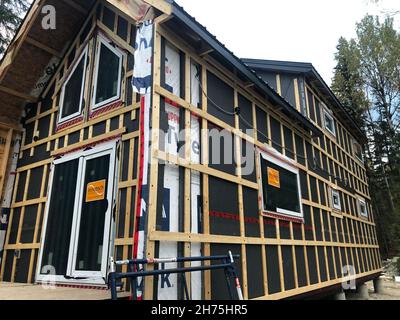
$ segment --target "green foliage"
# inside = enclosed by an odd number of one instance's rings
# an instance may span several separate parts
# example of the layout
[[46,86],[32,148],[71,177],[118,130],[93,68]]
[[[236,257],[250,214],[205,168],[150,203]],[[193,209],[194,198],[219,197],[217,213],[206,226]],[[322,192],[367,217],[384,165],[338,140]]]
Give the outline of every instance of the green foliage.
[[357,26],[357,38],[349,40],[341,38],[337,47],[336,59],[337,63],[332,88],[342,103],[355,117],[360,126],[364,129],[369,139],[369,144],[366,149],[366,155],[370,186],[380,242],[383,256],[388,257],[398,254],[400,250],[400,33],[393,27],[393,19],[388,17],[382,22],[376,17],[367,15]]
[[29,0],[0,0],[0,57],[4,54],[23,18],[21,18],[28,9],[31,1]]

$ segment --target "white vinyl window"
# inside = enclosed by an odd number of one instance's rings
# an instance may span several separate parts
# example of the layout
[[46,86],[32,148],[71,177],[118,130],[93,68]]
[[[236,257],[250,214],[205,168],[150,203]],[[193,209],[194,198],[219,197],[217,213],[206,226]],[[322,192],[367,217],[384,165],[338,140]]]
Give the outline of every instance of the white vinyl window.
[[87,63],[88,57],[88,49],[87,46],[78,59],[70,74],[63,85],[61,95],[60,101],[59,124],[69,120],[73,119],[81,114],[84,102],[84,90],[85,84]]
[[329,109],[324,108],[323,115],[324,113],[324,126],[327,131],[331,134],[336,137],[336,134],[335,121],[332,115],[328,110]]
[[368,218],[368,211],[366,203],[367,202],[363,199],[358,199],[358,207],[360,216],[364,218]]
[[291,161],[281,156],[280,157],[272,155],[274,151],[271,151],[272,154],[261,152],[261,180],[262,196],[263,210],[265,214],[275,214],[302,219],[303,217],[303,213],[301,201],[301,194],[299,172],[298,168],[291,164]]
[[337,211],[341,211],[341,202],[340,195],[339,191],[332,189],[332,208]]
[[122,69],[123,57],[123,53],[116,48],[103,36],[99,35],[98,37],[96,53],[96,66],[94,78],[93,109],[101,107],[116,100],[120,99],[121,93]]

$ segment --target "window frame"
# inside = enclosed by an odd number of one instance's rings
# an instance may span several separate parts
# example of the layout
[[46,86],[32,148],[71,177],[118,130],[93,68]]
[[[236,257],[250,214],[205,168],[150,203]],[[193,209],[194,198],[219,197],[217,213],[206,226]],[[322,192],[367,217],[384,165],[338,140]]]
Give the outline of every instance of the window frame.
[[[331,189],[331,208],[336,212],[342,212],[342,207],[340,194],[339,190],[332,188]],[[337,197],[339,201],[339,205],[337,206],[335,206],[334,200],[334,196],[338,196]]]
[[[358,206],[358,210],[359,216],[363,218],[363,219],[367,219],[369,218],[369,214],[366,200],[361,198],[358,198],[357,204]],[[361,204],[363,204],[365,208],[365,216],[361,211]]]
[[[331,110],[328,109],[326,105],[323,105],[323,119],[324,129],[336,138],[337,137],[336,126],[336,121],[331,111]],[[333,131],[327,127],[327,123],[326,119],[327,115],[329,117],[333,124]]]
[[[91,109],[92,111],[97,110],[113,102],[121,99],[122,92],[122,78],[124,57],[124,53],[116,47],[112,46],[109,39],[105,36],[99,33],[96,40],[95,63],[95,69],[93,75],[93,89],[92,104]],[[104,45],[116,55],[119,57],[119,75],[118,84],[117,95],[99,103],[96,103],[97,87],[98,82],[99,68],[102,44]]]
[[[265,150],[258,149],[259,156],[260,162],[259,168],[260,180],[260,186],[262,213],[265,216],[275,215],[284,219],[295,219],[304,222],[304,215],[302,203],[302,198],[300,176],[300,170],[295,164],[292,159],[277,153],[274,149],[269,151],[269,149]],[[264,184],[262,172],[262,167],[261,162],[263,158],[266,161],[270,162],[282,168],[295,174],[297,179],[298,198],[300,210],[300,212],[296,212],[278,208],[276,212],[269,211],[265,208],[264,195]]]
[[[68,76],[64,82],[62,86],[60,100],[60,107],[58,119],[58,124],[62,124],[68,121],[76,118],[82,114],[83,107],[84,103],[86,78],[89,56],[89,49],[87,44],[86,47],[82,51],[75,63]],[[72,114],[65,117],[62,117],[64,106],[65,93],[65,89],[71,78],[76,70],[83,57],[85,59],[83,73],[81,88],[80,102],[78,111]]]

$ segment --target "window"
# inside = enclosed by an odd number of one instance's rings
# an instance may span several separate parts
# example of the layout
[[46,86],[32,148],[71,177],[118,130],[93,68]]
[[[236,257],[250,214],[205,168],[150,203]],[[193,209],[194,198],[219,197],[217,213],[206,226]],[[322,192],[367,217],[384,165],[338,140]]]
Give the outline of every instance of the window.
[[332,189],[332,208],[337,211],[341,211],[341,201],[339,191]]
[[356,158],[362,162],[364,161],[363,154],[363,150],[361,146],[357,141],[353,140],[353,153]]
[[274,150],[269,154],[261,153],[261,167],[263,206],[264,213],[269,214],[279,214],[285,216],[293,217],[302,219],[303,215],[301,201],[299,171],[292,163],[290,159],[279,155],[274,155],[276,151]]
[[96,64],[93,104],[93,110],[119,99],[120,97],[121,86],[122,68],[123,54],[111,44],[103,36],[99,36],[98,40],[96,58]]
[[360,216],[365,217],[363,218],[368,218],[368,212],[367,208],[366,201],[362,199],[359,199],[358,201],[358,205]]
[[326,108],[324,108],[324,125],[326,130],[334,136],[336,136],[335,121],[332,115],[328,109]]
[[65,122],[78,116],[81,114],[82,109],[84,101],[84,92],[86,73],[88,49],[86,48],[81,55],[78,60],[67,79],[62,88],[61,98],[60,103],[61,107],[59,117],[59,123]]

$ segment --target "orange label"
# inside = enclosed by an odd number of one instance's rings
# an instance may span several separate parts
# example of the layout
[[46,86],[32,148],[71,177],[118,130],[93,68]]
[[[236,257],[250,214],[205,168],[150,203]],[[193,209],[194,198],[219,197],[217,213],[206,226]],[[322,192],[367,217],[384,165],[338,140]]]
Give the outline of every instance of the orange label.
[[279,188],[280,188],[280,175],[279,171],[276,170],[271,168],[268,168],[268,184],[274,187]]
[[100,181],[90,182],[87,186],[86,199],[86,203],[91,202],[100,201],[105,199],[106,185],[106,180],[102,180]]

